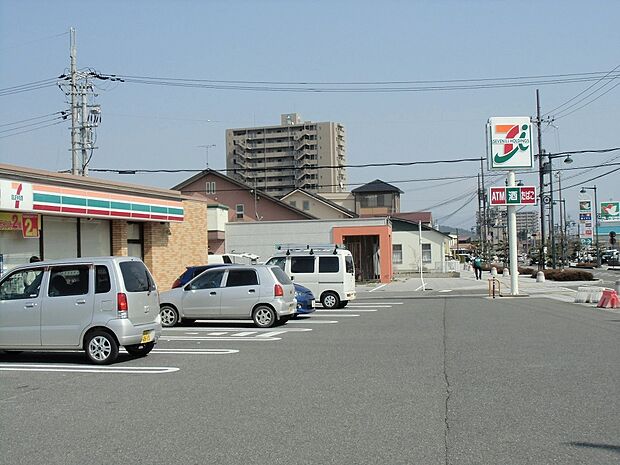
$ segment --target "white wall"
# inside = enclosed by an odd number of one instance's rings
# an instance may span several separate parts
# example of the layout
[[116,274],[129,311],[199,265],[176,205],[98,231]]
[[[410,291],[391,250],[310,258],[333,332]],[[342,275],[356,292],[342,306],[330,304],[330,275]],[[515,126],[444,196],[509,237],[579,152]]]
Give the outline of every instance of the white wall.
[[228,223],[226,229],[226,251],[230,253],[231,250],[242,251],[260,255],[259,262],[264,262],[276,252],[275,245],[287,243],[304,244],[330,244],[332,240],[332,228],[337,227],[368,226],[385,225],[389,221],[385,218],[366,218],[362,219],[281,221]]
[[[402,264],[393,264],[394,274],[398,273],[419,271],[420,256],[419,231],[393,231],[392,238],[393,245],[398,244],[402,244]],[[441,265],[445,252],[445,236],[435,232],[422,230],[422,244],[431,244],[431,263],[423,263],[424,271],[435,271],[439,272],[443,271]]]

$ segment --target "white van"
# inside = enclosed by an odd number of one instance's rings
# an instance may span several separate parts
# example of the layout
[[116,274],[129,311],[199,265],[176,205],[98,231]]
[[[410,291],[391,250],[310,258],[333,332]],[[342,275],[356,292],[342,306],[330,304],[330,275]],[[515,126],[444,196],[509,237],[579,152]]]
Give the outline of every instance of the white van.
[[330,309],[337,308],[344,308],[348,302],[356,298],[355,281],[355,272],[353,258],[349,250],[345,249],[341,246],[331,245],[309,245],[303,246],[281,245],[277,246],[278,252],[265,263],[269,265],[276,265],[283,269],[294,282],[310,289],[316,298],[320,300],[323,306]]

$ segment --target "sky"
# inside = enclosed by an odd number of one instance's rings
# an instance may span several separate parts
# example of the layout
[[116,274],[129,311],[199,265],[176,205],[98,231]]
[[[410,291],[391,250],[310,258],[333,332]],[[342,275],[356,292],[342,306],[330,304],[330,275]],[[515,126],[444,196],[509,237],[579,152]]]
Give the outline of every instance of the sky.
[[[619,1],[405,1],[274,1],[180,1],[146,0],[93,2],[89,0],[61,1],[0,0],[0,90],[60,76],[69,69],[69,28],[76,28],[77,67],[107,74],[177,79],[333,83],[358,82],[470,80],[608,72],[620,65]],[[620,67],[605,80],[498,88],[394,92],[306,92],[194,88],[122,82],[97,81],[97,101],[102,111],[91,168],[128,169],[203,169],[207,163],[205,145],[216,145],[209,149],[209,168],[225,169],[225,130],[229,128],[279,124],[281,113],[298,112],[304,120],[341,122],[346,128],[347,164],[402,162],[486,157],[485,124],[491,116],[536,116],[536,87],[540,92],[542,114],[556,119],[543,125],[542,147],[550,153],[620,147],[619,125]],[[55,85],[29,92],[0,92],[0,162],[57,171],[71,168],[69,121],[43,128],[46,118],[33,119],[68,109],[66,95]],[[477,179],[441,179],[480,173],[478,162],[403,167],[348,168],[350,189],[378,178],[401,188],[401,211],[431,210],[439,225],[470,229],[475,223]],[[620,171],[592,180],[620,165],[620,151],[576,154],[569,166],[554,158],[554,168],[572,168],[561,172],[569,217],[576,219],[580,186],[596,184],[599,201],[620,200]],[[125,175],[92,173],[99,178],[169,188],[189,177],[191,173]],[[525,185],[538,185],[536,173],[516,173]],[[504,173],[484,173],[490,184],[504,185]],[[586,168],[607,163],[608,167]]]

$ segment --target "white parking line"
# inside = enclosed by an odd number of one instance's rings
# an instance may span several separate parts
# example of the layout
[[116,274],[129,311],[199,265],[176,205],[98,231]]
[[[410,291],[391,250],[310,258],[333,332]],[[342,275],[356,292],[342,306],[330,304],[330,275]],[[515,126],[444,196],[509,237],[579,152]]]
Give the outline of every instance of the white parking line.
[[118,366],[104,367],[97,367],[90,365],[64,365],[42,364],[20,364],[0,363],[0,371],[19,371],[42,372],[64,372],[87,373],[142,374],[158,374],[169,373],[179,371],[179,368],[173,367],[122,367]]
[[312,316],[317,317],[345,317],[343,318],[350,317],[358,317],[361,315],[357,314],[351,314],[353,313],[347,314],[337,314],[331,312],[331,311],[329,312],[325,312],[328,314],[316,314]]
[[280,330],[282,331],[274,331],[268,332],[261,334],[257,335],[257,337],[273,337],[277,335],[282,334],[286,332],[285,330]]
[[317,320],[306,319],[302,320],[292,320],[287,324],[334,324],[339,322],[336,320]]
[[224,355],[237,353],[240,351],[236,349],[154,349],[152,352],[167,354],[178,354],[203,355]]
[[337,309],[330,310],[328,309],[320,309],[315,311],[314,313],[334,313],[351,311],[352,312],[354,311],[359,313],[360,312],[375,312],[378,310],[374,309],[360,309],[356,308],[355,310]]
[[159,340],[166,341],[235,341],[239,342],[244,341],[272,341],[281,340],[281,338],[258,336],[232,337],[226,337],[224,336],[220,337],[198,336],[162,336]]
[[247,332],[243,332],[232,334],[232,336],[237,337],[242,337],[256,334],[256,331],[245,331]]
[[350,304],[346,306],[349,307],[353,307],[357,308],[361,307],[364,308],[368,307],[377,308],[389,308],[393,305],[389,304],[386,304],[383,303],[379,304]]
[[[227,332],[210,332],[209,335],[212,336],[221,336],[229,333]],[[189,334],[196,335],[201,334],[197,332],[193,332],[191,333],[187,333],[189,336]]]
[[[239,332],[241,328],[225,327],[220,327],[216,328],[210,327],[193,327],[190,332],[204,333],[208,333],[208,335],[223,335],[235,332]],[[295,332],[312,331],[312,329],[306,328],[294,328],[282,327],[277,330],[284,332]],[[164,328],[163,331],[164,334],[171,332],[182,332],[189,333],[187,328],[177,327],[172,327],[170,328]],[[274,328],[253,328],[253,331],[257,333],[266,332],[273,332]]]
[[373,292],[386,286],[387,286],[387,284],[383,284],[381,285],[376,287],[368,291],[369,292]]

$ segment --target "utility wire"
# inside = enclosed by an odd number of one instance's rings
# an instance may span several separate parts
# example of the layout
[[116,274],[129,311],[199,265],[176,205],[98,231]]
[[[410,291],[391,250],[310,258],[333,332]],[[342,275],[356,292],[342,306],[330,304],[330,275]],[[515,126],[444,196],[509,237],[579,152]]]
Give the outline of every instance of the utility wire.
[[613,86],[609,89],[595,98],[589,101],[577,108],[567,113],[562,114],[559,116],[555,118],[557,120],[566,117],[587,106],[594,102],[608,93],[613,90],[620,85],[620,81]]
[[42,126],[26,130],[2,136],[0,136],[0,140],[5,138],[10,137],[17,135],[31,132],[48,127],[57,125],[63,123],[63,120],[53,123]]
[[9,123],[4,123],[0,124],[0,127],[10,126],[36,120],[46,118],[52,116],[62,114],[60,115],[68,114],[68,110],[67,112],[63,111],[59,111],[59,112],[50,113],[50,114],[33,117],[26,119]]
[[[417,92],[484,89],[512,87],[534,86],[583,82],[601,79],[599,75],[560,77],[553,76],[542,79],[536,78],[529,78],[529,80],[518,80],[522,78],[514,78],[509,82],[493,82],[469,80],[457,81],[422,81],[427,83],[419,86],[420,81],[375,81],[375,83],[362,82],[354,83],[336,83],[328,84],[337,87],[328,87],[324,84],[318,83],[292,83],[272,81],[229,81],[156,77],[148,76],[135,76],[115,74],[100,74],[94,77],[106,80],[115,80],[123,82],[150,85],[227,90],[272,92],[351,93],[380,93],[403,92]],[[602,78],[605,79],[614,79],[620,75],[616,74]],[[407,84],[394,86],[393,82],[403,82]],[[465,82],[480,82],[472,84],[465,84]],[[410,85],[414,83],[419,85]]]
[[[547,112],[542,115],[543,118],[553,113],[557,110],[565,106],[574,100],[579,97],[592,88],[596,86],[620,67],[620,65],[618,65],[607,73],[594,83],[570,99],[566,101],[560,105]],[[612,81],[608,81],[607,84],[610,82]]]
[[48,119],[18,126],[12,128],[0,130],[0,134],[1,133],[11,132],[16,130],[39,125],[61,119],[65,119],[61,116],[56,117]]

